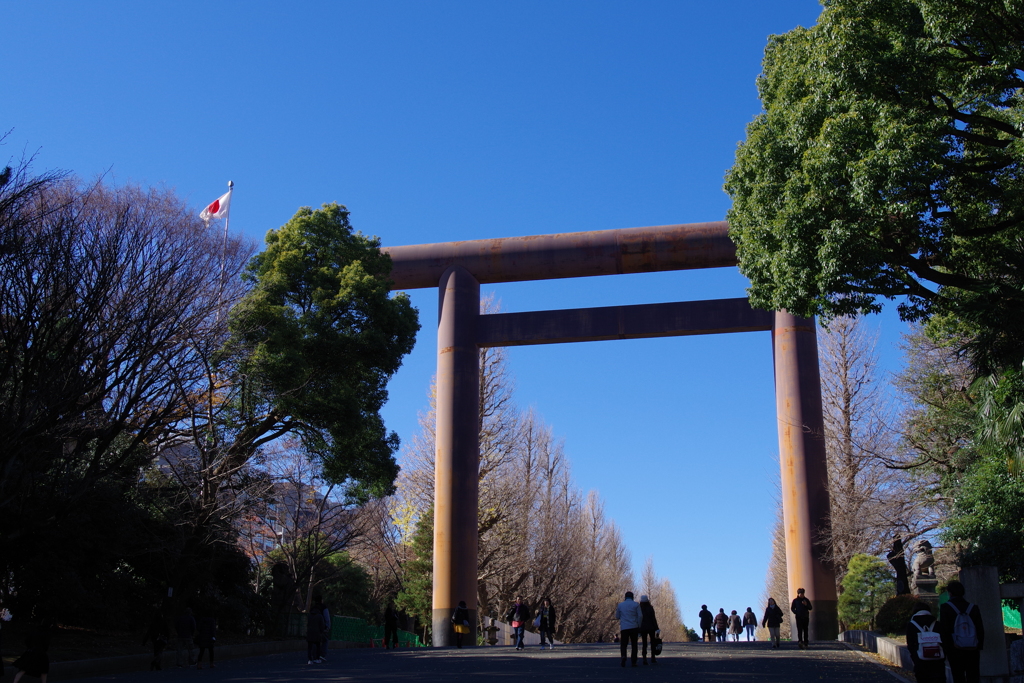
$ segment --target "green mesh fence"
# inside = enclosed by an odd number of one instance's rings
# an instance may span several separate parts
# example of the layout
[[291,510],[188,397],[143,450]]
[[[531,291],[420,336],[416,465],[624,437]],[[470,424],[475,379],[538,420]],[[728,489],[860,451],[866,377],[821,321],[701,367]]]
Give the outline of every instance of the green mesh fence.
[[[384,647],[384,627],[371,625],[363,619],[343,616],[331,616],[331,640],[356,643],[368,647]],[[305,637],[306,629],[306,614],[290,614],[288,621],[288,635],[296,637]],[[408,631],[398,630],[398,639],[399,647],[424,647],[423,643],[418,636]]]
[[1021,628],[1021,616],[1019,611],[1015,608],[1008,607],[1004,605],[1002,608],[1004,626],[1017,629]]

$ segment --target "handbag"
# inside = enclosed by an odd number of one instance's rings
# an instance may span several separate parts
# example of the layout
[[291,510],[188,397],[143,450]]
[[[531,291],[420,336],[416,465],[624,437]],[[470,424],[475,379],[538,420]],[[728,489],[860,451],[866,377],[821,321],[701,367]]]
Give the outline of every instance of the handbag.
[[468,625],[464,624],[454,624],[454,631],[459,634],[468,634],[470,630]]
[[541,626],[541,615],[538,614],[534,620],[534,626],[538,628]]
[[663,646],[662,639],[656,637],[652,639],[652,652],[654,656],[661,655]]

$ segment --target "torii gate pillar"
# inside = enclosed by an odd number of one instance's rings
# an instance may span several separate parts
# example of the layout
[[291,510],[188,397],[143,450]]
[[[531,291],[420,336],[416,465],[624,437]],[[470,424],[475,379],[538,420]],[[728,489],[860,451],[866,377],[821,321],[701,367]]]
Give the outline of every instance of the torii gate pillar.
[[[813,605],[808,632],[809,640],[834,640],[838,635],[838,623],[835,575],[826,558],[826,549],[819,534],[829,526],[830,503],[827,485],[827,469],[815,323],[813,319],[801,318],[784,311],[774,313],[772,334],[781,475],[781,487],[787,558],[789,601],[795,597],[799,588],[804,588]],[[792,634],[797,634],[795,619],[791,616]]]

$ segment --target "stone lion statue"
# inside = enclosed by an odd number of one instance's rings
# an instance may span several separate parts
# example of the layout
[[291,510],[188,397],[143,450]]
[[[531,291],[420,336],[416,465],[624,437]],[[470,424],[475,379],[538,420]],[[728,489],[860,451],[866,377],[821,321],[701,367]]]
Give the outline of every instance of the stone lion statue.
[[916,542],[914,550],[914,557],[912,566],[914,575],[924,577],[935,577],[934,566],[935,562],[932,551],[932,544],[927,540],[923,539]]

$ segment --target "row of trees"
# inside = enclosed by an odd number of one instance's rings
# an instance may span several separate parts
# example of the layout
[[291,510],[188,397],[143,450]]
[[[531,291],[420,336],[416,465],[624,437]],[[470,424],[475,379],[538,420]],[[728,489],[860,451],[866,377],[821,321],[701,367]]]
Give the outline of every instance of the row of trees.
[[238,541],[239,520],[250,519],[279,494],[281,479],[270,447],[285,436],[305,461],[314,464],[335,509],[347,509],[395,490],[397,436],[387,433],[379,416],[387,382],[413,345],[418,319],[406,296],[390,294],[390,262],[376,241],[353,231],[342,205],[300,210],[284,227],[269,232],[265,251],[205,223],[171,192],[84,182],[62,173],[34,174],[26,161],[0,172],[0,442],[0,577],[0,598],[19,618],[121,624],[172,591],[174,598],[220,604],[227,622],[250,623],[263,608],[251,575],[251,562]]
[[[564,447],[535,411],[518,409],[504,349],[485,349],[480,351],[480,425],[478,603],[479,618],[500,617],[518,594],[535,606],[548,597],[558,612],[557,637],[568,642],[609,641],[618,628],[611,615],[624,590],[633,589],[648,593],[658,609],[663,632],[668,640],[685,640],[685,633],[672,584],[657,577],[650,559],[638,584],[633,576],[630,556],[617,526],[605,516],[603,504],[596,493],[585,494],[575,486]],[[434,403],[420,419],[420,430],[407,451],[398,481],[400,518],[416,554],[399,602],[425,626],[430,624],[430,568],[434,482]],[[489,300],[483,303],[483,312],[492,312],[497,307]]]

